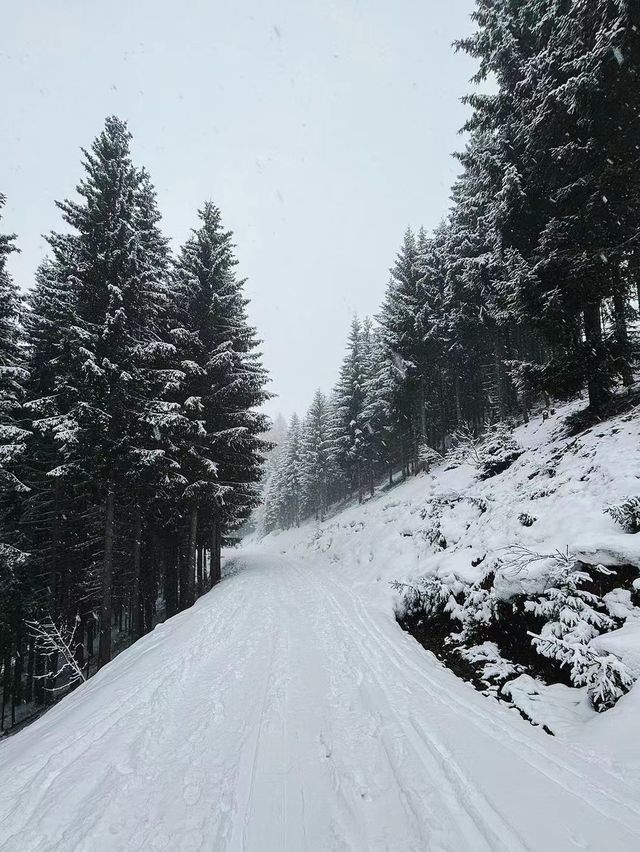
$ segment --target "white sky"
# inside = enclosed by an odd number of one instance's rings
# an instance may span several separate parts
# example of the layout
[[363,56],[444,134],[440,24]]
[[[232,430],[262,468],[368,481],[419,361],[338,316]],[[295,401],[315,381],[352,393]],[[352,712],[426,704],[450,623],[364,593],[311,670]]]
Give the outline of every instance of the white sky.
[[53,200],[70,196],[81,175],[79,147],[89,145],[109,113],[129,121],[136,164],[147,166],[158,192],[166,232],[176,248],[195,223],[196,208],[209,197],[221,208],[225,225],[234,231],[241,273],[247,276],[251,319],[258,327],[274,391],[281,397],[270,404],[270,412],[303,413],[318,385],[328,391],[335,381],[352,313],[375,314],[382,299],[390,267],[407,225],[433,228],[448,210],[449,188],[459,168],[449,154],[463,145],[457,133],[468,111],[458,101],[469,89],[475,63],[450,47],[453,40],[472,31],[471,0],[154,0],[9,0],[3,8],[0,35],[0,76],[3,92],[0,131],[0,190],[9,197],[0,228],[17,233],[22,254],[10,258],[10,269],[21,286],[28,287],[46,248],[41,235],[62,225]]

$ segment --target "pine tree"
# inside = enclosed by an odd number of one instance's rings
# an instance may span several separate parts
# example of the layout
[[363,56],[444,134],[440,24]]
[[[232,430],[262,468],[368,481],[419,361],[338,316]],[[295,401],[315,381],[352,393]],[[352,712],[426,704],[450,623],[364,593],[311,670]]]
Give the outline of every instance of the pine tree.
[[306,514],[313,514],[316,519],[322,521],[328,508],[331,491],[336,475],[332,447],[331,425],[332,421],[332,411],[328,399],[321,391],[317,389],[304,421],[302,436],[302,467],[303,509]]
[[390,271],[391,275],[385,298],[378,317],[386,350],[402,375],[402,393],[395,399],[403,420],[407,425],[406,433],[402,438],[402,467],[405,472],[409,466],[409,457],[417,465],[418,447],[426,432],[425,395],[425,376],[426,368],[422,334],[417,324],[423,302],[421,290],[421,273],[419,265],[419,253],[416,235],[407,228],[402,246]]
[[380,327],[373,333],[371,368],[366,389],[367,403],[363,413],[370,434],[371,454],[377,467],[384,466],[388,471],[390,484],[392,484],[394,466],[398,461],[405,436],[410,424],[403,421],[402,403],[405,373],[402,362],[398,365],[399,358],[387,350]]
[[281,485],[284,495],[284,511],[285,527],[299,526],[301,518],[302,500],[302,433],[300,421],[295,412],[292,416],[281,456]]
[[223,537],[238,529],[259,501],[259,488],[265,451],[270,447],[262,437],[268,428],[268,418],[257,409],[268,398],[266,373],[261,363],[255,331],[248,321],[246,311],[248,303],[243,294],[244,282],[236,276],[232,234],[222,229],[220,211],[208,201],[199,212],[201,224],[183,246],[176,264],[176,292],[184,305],[176,309],[181,323],[174,334],[181,356],[183,371],[188,377],[185,403],[196,407],[204,428],[203,447],[216,469],[211,468],[208,483],[198,487],[198,501],[203,500],[208,514],[205,524],[211,543],[212,560],[211,581],[216,582],[220,575],[220,550]]
[[[9,696],[11,671],[13,665],[13,683],[19,683],[22,645],[20,638],[22,620],[28,612],[31,589],[26,566],[26,558],[17,529],[19,503],[28,489],[18,475],[18,467],[25,450],[28,432],[23,426],[20,413],[24,398],[24,385],[26,377],[19,324],[21,301],[17,288],[6,267],[6,258],[16,249],[13,236],[0,234],[0,665],[3,671],[2,686],[2,714],[0,718],[0,730],[4,729],[6,700]],[[12,702],[12,721],[15,721],[15,693]],[[0,214],[6,198],[0,194]]]
[[[132,165],[129,148],[131,137],[123,121],[108,117],[103,131],[84,155],[85,178],[77,188],[81,201],[66,201],[58,204],[76,239],[71,256],[75,322],[64,330],[67,361],[60,394],[63,401],[60,419],[54,431],[62,462],[56,469],[57,476],[72,477],[91,502],[102,502],[102,544],[100,556],[100,621],[99,666],[110,660],[115,561],[118,543],[117,513],[127,496],[126,482],[130,469],[140,463],[141,452],[153,449],[153,428],[148,418],[152,391],[146,368],[146,347],[155,341],[157,298],[156,264],[159,241],[150,205],[148,177]],[[53,237],[52,249],[64,239]]]
[[282,473],[282,458],[284,451],[284,444],[277,446],[270,452],[265,467],[264,486],[262,494],[262,503],[258,510],[257,530],[260,536],[264,536],[278,529],[284,529],[285,524],[284,515],[284,506],[285,494]]
[[361,503],[363,498],[364,474],[367,457],[366,446],[366,421],[364,413],[366,409],[367,401],[366,389],[368,377],[367,370],[369,364],[366,338],[363,340],[363,328],[359,319],[355,316],[352,321],[347,346],[347,352],[343,360],[334,394],[333,439],[336,464],[345,478],[350,491],[355,490]]
[[[22,301],[17,288],[6,267],[6,259],[12,252],[17,251],[14,241],[16,236],[0,234],[0,487],[16,488],[21,489],[21,485],[16,479],[13,469],[18,458],[23,452],[27,433],[19,424],[19,411],[24,399],[24,385],[26,375],[19,325]],[[0,193],[0,217],[6,198]]]

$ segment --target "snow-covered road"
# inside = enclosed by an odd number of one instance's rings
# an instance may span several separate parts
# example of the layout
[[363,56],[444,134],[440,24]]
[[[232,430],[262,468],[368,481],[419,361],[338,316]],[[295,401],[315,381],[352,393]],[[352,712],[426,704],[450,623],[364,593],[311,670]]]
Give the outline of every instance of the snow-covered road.
[[41,850],[252,850],[256,852],[342,850],[544,850],[552,852],[575,849],[634,850],[640,849],[640,794],[630,783],[528,724],[504,705],[496,706],[450,674],[397,627],[390,613],[364,604],[333,567],[256,550],[241,552],[238,571],[187,611],[155,630],[32,726],[0,745],[0,849],[18,852]]

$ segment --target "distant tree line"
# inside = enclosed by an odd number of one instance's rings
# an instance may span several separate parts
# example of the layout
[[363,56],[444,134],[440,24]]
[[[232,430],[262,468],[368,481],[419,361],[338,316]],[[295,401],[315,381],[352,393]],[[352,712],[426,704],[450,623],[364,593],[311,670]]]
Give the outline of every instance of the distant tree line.
[[493,91],[469,95],[468,144],[458,157],[462,170],[453,188],[450,215],[432,234],[407,232],[391,272],[387,293],[375,325],[354,320],[337,386],[327,399],[319,391],[303,422],[293,419],[287,439],[270,466],[262,524],[264,531],[291,526],[310,514],[322,517],[329,503],[350,494],[362,495],[385,470],[408,475],[445,450],[451,434],[463,427],[477,434],[490,423],[517,416],[527,420],[531,406],[540,399],[565,398],[586,388],[592,418],[604,416],[617,389],[631,386],[638,353],[636,333],[640,292],[640,4],[629,0],[478,0],[474,17],[477,32],[456,45],[479,61],[478,84],[490,78]]
[[23,299],[6,270],[6,257],[17,248],[14,236],[0,236],[0,617],[1,727],[14,722],[22,704],[47,703],[60,685],[60,661],[53,642],[39,643],[28,622],[51,625],[72,637],[78,670],[85,676],[109,661],[114,652],[150,630],[157,620],[187,607],[220,578],[220,548],[256,506],[268,421],[258,409],[269,396],[254,329],[248,323],[242,280],[237,277],[232,234],[223,229],[219,210],[209,201],[199,210],[197,225],[175,258],[169,251],[149,174],[132,163],[126,123],[111,117],[83,159],[84,173],[76,199],[57,203],[67,228],[47,237],[50,253],[37,272],[35,283]]

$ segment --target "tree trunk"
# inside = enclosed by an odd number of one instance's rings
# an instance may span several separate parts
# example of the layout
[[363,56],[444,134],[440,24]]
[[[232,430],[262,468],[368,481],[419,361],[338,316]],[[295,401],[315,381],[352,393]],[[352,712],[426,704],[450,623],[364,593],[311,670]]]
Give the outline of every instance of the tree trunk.
[[2,697],[0,715],[0,731],[5,730],[5,722],[6,704],[9,696],[10,670],[11,652],[10,654],[11,639],[8,629],[2,632],[2,638],[1,657],[3,670],[2,685]]
[[494,345],[494,369],[495,385],[497,397],[498,418],[501,422],[506,418],[506,412],[502,379],[501,360],[501,346],[497,340]]
[[214,516],[212,531],[211,551],[210,570],[210,582],[211,588],[221,580],[221,537],[220,522],[218,518]]
[[191,606],[194,602],[194,588],[196,571],[197,549],[198,517],[198,509],[196,505],[191,508],[188,565],[186,579],[187,584],[185,598],[186,606]]
[[165,550],[165,597],[166,613],[167,617],[171,617],[177,613],[179,604],[178,589],[178,552],[174,542],[167,544]]
[[203,592],[203,550],[202,546],[197,546],[197,597],[201,596]]
[[107,483],[107,489],[105,505],[105,518],[104,551],[102,573],[100,627],[98,657],[98,670],[111,660],[112,602],[114,517],[114,490],[113,483],[110,478]]
[[30,704],[33,699],[34,671],[35,659],[35,641],[33,636],[29,636],[28,645],[27,670],[27,675],[25,689],[25,702]]
[[20,625],[16,632],[16,640],[12,691],[11,714],[11,724],[15,726],[16,718],[16,705],[20,704],[22,700],[22,684],[23,662],[23,656],[22,638]]
[[136,501],[134,510],[135,514],[134,527],[133,558],[133,578],[131,608],[130,633],[133,638],[137,639],[141,634],[140,603],[141,552],[142,542],[142,514],[139,501]]
[[584,310],[584,327],[587,350],[586,363],[587,381],[590,407],[597,412],[601,411],[610,398],[609,389],[606,385],[602,375],[598,370],[598,365],[601,354],[599,350],[602,337],[602,332],[600,312],[600,303],[596,302],[586,306]]
[[460,393],[460,385],[459,376],[456,374],[454,382],[455,407],[456,409],[456,426],[460,426],[462,419],[462,415]]
[[617,288],[613,294],[614,318],[616,334],[616,341],[619,351],[620,374],[625,387],[630,387],[633,383],[633,376],[628,357],[629,349],[629,344],[626,317],[626,306],[623,294]]

